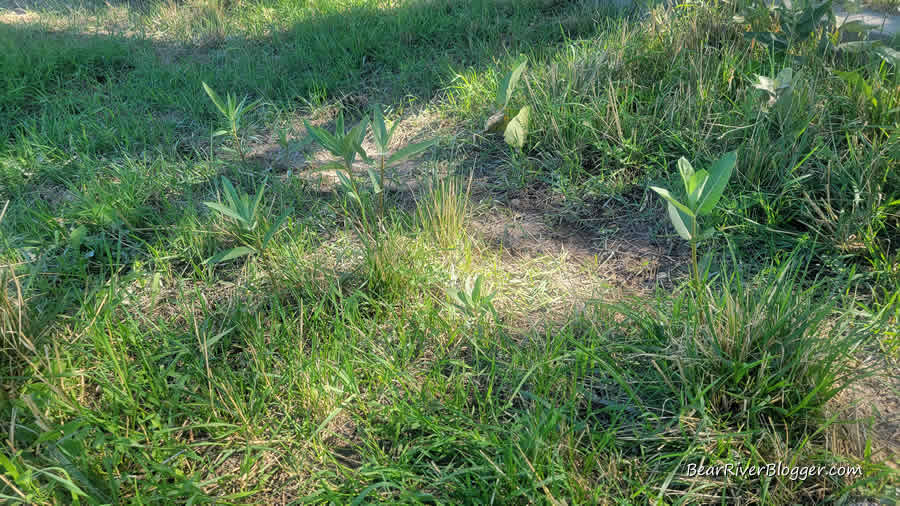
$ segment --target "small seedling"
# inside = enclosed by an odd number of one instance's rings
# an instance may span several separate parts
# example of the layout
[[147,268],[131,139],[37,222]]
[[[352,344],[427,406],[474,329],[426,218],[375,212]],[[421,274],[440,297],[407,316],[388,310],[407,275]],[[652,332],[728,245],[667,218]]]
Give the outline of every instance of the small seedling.
[[499,110],[488,119],[484,127],[484,132],[504,132],[504,139],[506,143],[517,150],[521,150],[523,146],[528,133],[528,123],[530,111],[529,106],[523,106],[514,116],[509,108],[509,103],[516,86],[527,65],[527,58],[523,56],[513,69],[501,82],[496,97],[496,105]]
[[720,199],[730,178],[736,163],[736,152],[732,151],[722,156],[708,171],[704,170],[695,171],[689,161],[683,157],[677,162],[684,186],[688,204],[683,203],[674,197],[667,189],[651,186],[650,188],[664,198],[668,203],[668,211],[670,219],[679,235],[690,243],[692,251],[692,259],[695,287],[699,290],[701,281],[697,259],[697,243],[713,236],[714,229],[707,228],[701,232],[698,218],[710,214]]
[[227,123],[227,129],[218,130],[213,133],[213,137],[217,137],[225,135],[230,136],[235,150],[239,155],[242,161],[245,161],[245,155],[242,144],[241,131],[243,128],[243,116],[255,109],[261,104],[258,100],[247,104],[247,97],[244,97],[239,103],[231,93],[227,93],[225,101],[210,87],[204,81],[202,84],[205,91],[216,107],[226,119]]
[[304,121],[307,130],[312,138],[334,156],[340,158],[344,164],[334,163],[325,164],[320,170],[337,169],[338,178],[343,189],[359,206],[364,226],[368,221],[366,217],[367,199],[367,194],[363,193],[357,184],[352,172],[352,167],[358,154],[363,160],[370,160],[361,144],[365,136],[369,120],[367,116],[348,131],[345,130],[343,111],[338,114],[335,124],[335,130],[333,134],[320,127],[313,126],[308,121]]
[[389,155],[388,151],[395,129],[400,122],[394,122],[389,129],[386,125],[381,105],[377,103],[373,110],[372,133],[377,152],[375,154],[375,165],[379,172],[379,176],[377,180],[375,173],[369,168],[369,175],[375,192],[380,195],[379,206],[379,216],[383,216],[384,208],[384,193],[385,169],[423,152],[435,143],[435,139],[428,140],[408,145]]
[[255,196],[237,192],[231,182],[223,175],[222,184],[225,196],[225,202],[203,202],[206,206],[229,218],[237,225],[239,232],[237,236],[244,245],[220,252],[206,261],[211,265],[254,253],[262,252],[279,228],[287,216],[287,212],[278,218],[274,224],[269,227],[264,234],[260,234],[260,205],[265,189],[267,178],[260,185]]
[[758,89],[765,91],[769,96],[768,105],[772,107],[790,100],[795,80],[792,69],[789,67],[781,70],[774,79],[765,76],[757,75],[757,81],[753,86]]
[[369,204],[369,194],[363,191],[357,183],[351,170],[357,155],[371,166],[367,169],[372,187],[372,193],[380,196],[378,211],[379,217],[383,217],[384,205],[383,194],[386,169],[422,152],[434,144],[434,139],[408,145],[389,155],[389,148],[397,123],[388,128],[380,105],[376,105],[373,112],[372,128],[374,141],[377,151],[374,159],[370,158],[362,146],[370,119],[367,115],[355,126],[345,133],[343,113],[339,113],[334,134],[306,122],[307,129],[314,140],[335,156],[342,159],[343,164],[327,164],[322,169],[333,168],[337,165],[338,170],[337,175],[343,189],[359,206],[362,213],[363,224],[367,224],[366,209]]
[[468,317],[478,318],[487,313],[492,314],[496,320],[497,314],[492,302],[494,294],[482,293],[482,276],[478,275],[473,281],[470,277],[466,282],[465,290],[461,290],[454,288],[448,288],[447,293],[452,305]]

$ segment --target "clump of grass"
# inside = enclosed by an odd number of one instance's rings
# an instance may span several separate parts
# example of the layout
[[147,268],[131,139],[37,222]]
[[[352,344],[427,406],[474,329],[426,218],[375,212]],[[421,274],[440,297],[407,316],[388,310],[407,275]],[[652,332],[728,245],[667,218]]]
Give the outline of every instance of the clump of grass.
[[722,421],[731,426],[765,427],[775,420],[790,424],[816,412],[860,375],[853,366],[852,355],[872,336],[871,329],[854,327],[848,319],[840,317],[832,304],[821,300],[819,283],[803,288],[801,281],[808,274],[798,260],[792,260],[750,282],[745,281],[740,271],[721,274],[717,283],[710,286],[704,298],[687,291],[675,298],[658,300],[655,308],[647,308],[645,303],[623,309],[632,322],[642,328],[649,342],[660,343],[659,356],[654,359],[654,370],[667,398],[678,398],[683,411],[698,410],[706,417]]
[[[13,265],[0,265],[0,346],[2,346],[2,357],[10,358],[23,353],[25,348],[34,349],[33,345],[26,335],[26,329],[29,321],[22,287]],[[0,223],[2,223],[9,202],[8,200],[0,211]],[[10,369],[14,367],[13,359],[9,365]]]
[[2,346],[2,356],[11,357],[23,351],[23,347],[29,344],[25,331],[28,321],[21,283],[15,273],[12,266],[4,265],[0,267],[0,338],[0,346]]
[[469,195],[471,191],[472,177],[471,174],[467,182],[458,177],[431,178],[424,193],[416,203],[416,212],[421,230],[442,249],[450,249],[458,246],[464,239],[470,207]]
[[202,0],[199,6],[202,12],[201,16],[203,27],[210,38],[214,42],[220,42],[225,40],[226,34],[226,25],[227,21],[226,14],[226,0]]

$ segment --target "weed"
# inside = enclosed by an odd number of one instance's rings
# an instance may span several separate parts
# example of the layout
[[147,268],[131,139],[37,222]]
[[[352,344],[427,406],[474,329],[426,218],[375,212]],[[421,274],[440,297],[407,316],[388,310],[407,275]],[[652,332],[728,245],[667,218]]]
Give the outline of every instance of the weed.
[[849,357],[875,335],[874,328],[852,326],[850,321],[835,317],[835,307],[820,301],[814,292],[824,287],[816,284],[805,289],[796,281],[804,277],[803,263],[792,257],[778,268],[762,273],[758,279],[745,281],[739,271],[723,272],[709,298],[702,299],[683,294],[652,312],[631,308],[626,312],[648,331],[658,333],[651,338],[656,342],[663,341],[668,347],[659,359],[660,384],[670,387],[669,394],[678,399],[686,409],[699,409],[704,417],[727,420],[732,424],[751,423],[750,428],[759,428],[775,420],[784,421],[813,415],[863,373],[850,365]]
[[503,131],[505,142],[511,147],[521,151],[524,145],[527,136],[530,110],[529,106],[523,106],[514,116],[508,105],[516,87],[528,63],[527,58],[523,56],[501,82],[498,88],[495,102],[498,112],[494,113],[486,122],[484,131]]
[[697,257],[697,244],[713,235],[713,228],[707,228],[701,231],[697,218],[709,215],[721,198],[730,178],[736,162],[736,152],[731,152],[724,155],[710,167],[710,171],[703,170],[695,171],[690,163],[683,157],[677,162],[687,199],[685,204],[676,199],[668,190],[654,186],[650,187],[668,202],[669,217],[678,234],[691,245],[694,286],[699,291],[701,283]]
[[417,214],[421,228],[436,244],[445,249],[450,249],[458,246],[464,237],[469,210],[469,197],[471,190],[472,176],[471,173],[468,182],[465,187],[461,179],[454,177],[438,178],[435,174],[431,177],[426,191],[416,202]]
[[[746,9],[744,15],[738,17],[737,21],[743,23],[748,21],[746,17],[753,17],[771,14],[775,19],[775,23],[781,28],[780,32],[766,31],[749,31],[746,36],[764,44],[773,50],[786,51],[793,46],[806,40],[825,24],[834,25],[834,16],[832,8],[832,0],[803,0],[796,4],[790,1],[779,1],[774,3],[769,8]],[[750,20],[751,24],[756,20]]]
[[389,152],[392,137],[399,121],[392,124],[389,130],[386,126],[381,105],[376,104],[373,110],[372,129],[374,141],[377,150],[374,162],[379,172],[377,181],[372,171],[369,173],[371,182],[376,192],[380,196],[379,205],[379,216],[383,218],[384,207],[385,169],[423,152],[435,143],[433,139],[407,145],[393,153]]
[[245,161],[245,154],[243,146],[242,131],[245,126],[243,122],[245,115],[251,112],[260,105],[259,101],[247,103],[247,97],[242,98],[241,102],[237,102],[235,97],[229,92],[226,96],[226,100],[222,101],[221,97],[211,88],[204,81],[203,88],[216,107],[224,117],[227,123],[227,129],[223,129],[213,132],[213,137],[226,135],[231,137],[233,149],[238,153],[241,161]]
[[[733,2],[695,2],[650,8],[646,16],[619,16],[590,1],[321,0],[317,2],[167,1],[144,5],[90,0],[82,5],[47,0],[0,29],[0,119],[0,204],[10,201],[0,225],[2,358],[0,496],[11,503],[257,503],[262,502],[499,504],[712,503],[793,504],[891,500],[897,479],[883,463],[892,413],[876,412],[852,449],[842,444],[827,402],[847,414],[840,389],[897,354],[898,203],[895,44],[841,38],[853,26],[832,27],[827,15],[805,27],[820,3],[781,5],[735,26]],[[740,158],[712,215],[735,252],[734,267],[700,266],[703,289],[645,293],[655,268],[675,273],[643,191],[672,160],[711,160],[738,149]],[[412,149],[400,140],[407,111],[436,120],[445,139],[413,208],[392,202],[391,166]],[[864,467],[863,479],[687,477],[684,464],[828,465],[850,461]],[[316,141],[337,157],[337,199],[328,198],[304,179],[306,141]],[[484,235],[520,221],[537,243],[511,252]],[[295,126],[327,117],[336,102],[347,104],[335,125],[291,143]],[[219,91],[217,139],[209,139],[209,103],[196,100],[203,83]],[[260,111],[257,98],[273,110],[250,162],[249,127]],[[691,215],[674,212],[694,241],[713,225],[711,213]],[[226,183],[214,154],[222,140],[242,169]],[[608,302],[635,288],[642,296],[613,310],[584,299],[595,287]],[[770,273],[798,243],[809,250],[809,261]],[[503,182],[526,164],[516,208]],[[478,134],[490,113],[497,124],[491,143]],[[742,36],[746,26],[782,42],[765,43]],[[871,405],[893,407],[893,394],[884,388]],[[843,80],[834,71],[858,74],[869,88]],[[279,146],[293,155],[264,167]],[[472,176],[436,176],[472,166]],[[268,278],[265,289],[249,289],[259,274]],[[290,235],[281,224],[281,205],[290,217]],[[692,209],[691,190],[676,200]],[[703,197],[715,184],[709,167]]]
[[260,225],[263,221],[262,212],[260,206],[266,187],[267,178],[260,184],[254,197],[245,193],[238,193],[230,181],[223,175],[222,184],[225,196],[225,202],[204,202],[205,205],[231,220],[237,225],[238,229],[233,235],[245,245],[221,251],[206,261],[211,265],[254,253],[261,254],[289,214],[285,213],[280,216],[263,232]]

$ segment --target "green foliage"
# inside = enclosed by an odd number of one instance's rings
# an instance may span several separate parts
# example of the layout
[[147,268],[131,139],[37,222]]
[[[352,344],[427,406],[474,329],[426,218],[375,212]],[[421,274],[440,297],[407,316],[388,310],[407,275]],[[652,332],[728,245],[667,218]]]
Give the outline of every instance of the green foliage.
[[526,106],[522,107],[514,116],[509,107],[509,103],[517,85],[528,63],[527,57],[522,56],[511,71],[506,75],[499,85],[495,100],[496,107],[500,110],[488,119],[485,126],[485,131],[503,131],[505,143],[519,151],[523,148],[528,132],[530,107]]
[[490,314],[496,319],[498,317],[497,312],[493,305],[492,300],[495,294],[483,292],[483,277],[479,275],[474,278],[468,278],[463,289],[458,289],[453,287],[447,288],[447,294],[450,301],[451,305],[460,311],[465,315],[480,321],[485,315]]
[[745,7],[744,14],[735,18],[739,23],[752,22],[759,22],[755,18],[761,15],[770,15],[781,29],[777,32],[771,31],[748,31],[745,36],[756,40],[776,51],[786,51],[791,47],[806,40],[821,27],[834,25],[834,16],[832,8],[832,0],[801,0],[796,3],[791,0],[778,0],[768,7],[762,2],[751,2]]
[[667,201],[668,214],[673,225],[680,236],[691,243],[695,286],[699,289],[701,281],[697,258],[697,243],[712,236],[713,228],[707,228],[701,232],[698,218],[710,214],[722,196],[736,164],[736,152],[729,152],[716,161],[708,171],[704,170],[695,171],[690,163],[683,157],[677,162],[687,199],[687,204],[682,203],[666,189],[654,186],[650,187]]
[[[828,25],[781,53],[761,51],[728,22],[734,4],[699,2],[638,17],[607,16],[591,2],[399,1],[385,7],[369,0],[206,4],[219,9],[215,23],[197,24],[205,0],[192,0],[173,9],[167,3],[66,6],[45,3],[38,22],[0,23],[0,134],[0,206],[9,201],[0,229],[0,327],[4,335],[0,420],[7,449],[0,461],[0,501],[31,504],[239,504],[260,502],[514,504],[695,503],[793,504],[892,501],[897,473],[876,462],[877,438],[838,456],[826,442],[861,421],[825,417],[821,405],[852,381],[858,367],[897,353],[898,199],[895,54],[874,43],[840,45]],[[440,118],[452,135],[435,166],[452,173],[473,164],[474,180],[437,176],[417,197],[415,218],[407,201],[387,211],[389,170],[409,150],[397,145],[399,109],[370,111],[374,153],[354,153],[366,132],[329,131],[338,157],[340,210],[298,176],[297,157],[224,168],[236,188],[229,190],[206,146],[209,105],[196,100],[203,79],[215,90],[247,90],[273,104],[279,126],[322,115],[341,96],[396,103]],[[732,170],[728,207],[716,218],[739,254],[733,270],[719,266],[711,243],[705,291],[669,290],[678,273],[660,256],[661,291],[616,311],[585,304],[581,295],[612,280],[607,267],[589,269],[543,247],[572,233],[600,248],[623,231],[654,236],[655,213],[637,193],[670,159],[740,149],[740,168]],[[507,221],[508,159],[459,125],[477,122],[486,108],[501,107],[497,132],[530,158],[519,189],[531,218],[543,217],[554,232],[512,256],[485,234],[466,235],[470,191],[479,198],[479,222]],[[689,478],[684,463],[758,465],[785,460],[792,465],[828,465],[854,460],[865,470],[864,478]],[[704,235],[714,172],[678,165],[684,190],[672,189],[676,217],[694,242]],[[799,242],[812,249],[810,267],[750,277]],[[506,79],[485,70],[505,54],[532,54],[527,69],[516,61]],[[229,147],[240,154],[248,120],[223,123]],[[269,202],[291,208],[291,235],[275,224]],[[209,268],[203,260],[224,248],[220,255],[261,255]],[[769,11],[753,30],[788,38]],[[812,46],[820,32],[841,50],[824,52]],[[870,89],[842,80],[832,70],[859,74]],[[231,30],[212,47],[204,39],[219,26]],[[450,274],[459,271],[492,273],[460,282]],[[207,198],[212,180],[220,187],[220,198]],[[759,93],[776,102],[759,111]],[[887,310],[894,326],[877,326]],[[256,290],[260,273],[272,281]]]
[[736,152],[729,152],[713,164],[709,171],[701,170],[695,172],[691,164],[683,157],[677,162],[687,198],[687,204],[683,204],[666,189],[654,186],[650,187],[668,202],[669,214],[673,224],[681,237],[686,240],[694,242],[707,238],[712,234],[712,229],[707,229],[701,232],[697,217],[710,215],[713,209],[720,199],[730,178],[736,162]]
[[263,252],[284,221],[288,216],[287,212],[280,216],[262,234],[260,225],[263,221],[262,212],[260,206],[265,190],[267,178],[260,184],[255,196],[237,192],[230,180],[223,176],[222,185],[225,197],[224,201],[214,202],[204,202],[204,204],[234,222],[237,226],[237,233],[233,234],[236,238],[246,244],[220,252],[208,259],[206,263],[215,264],[250,254]]
[[[363,148],[362,143],[370,123],[369,116],[364,116],[360,122],[348,131],[344,129],[343,111],[339,112],[336,122],[334,134],[306,122],[306,127],[312,138],[332,154],[342,160],[343,165],[338,167],[337,175],[343,190],[357,205],[361,215],[361,223],[366,231],[373,232],[373,227],[368,218],[371,205],[370,197],[374,194],[380,196],[377,212],[379,219],[383,218],[384,204],[385,173],[387,169],[409,158],[422,153],[436,143],[434,139],[407,145],[390,154],[389,149],[394,131],[398,123],[394,123],[388,130],[381,106],[377,105],[373,108],[372,131],[377,151],[374,158],[370,158]],[[371,192],[358,184],[353,173],[353,165],[358,154],[370,166],[367,170],[371,187]],[[322,168],[335,168],[332,163]],[[375,173],[376,168],[380,173]]]
[[352,166],[358,154],[364,159],[368,159],[366,154],[361,145],[366,133],[369,120],[367,116],[349,130],[345,130],[343,111],[340,111],[335,122],[335,130],[333,134],[320,127],[313,126],[308,121],[304,120],[307,130],[314,140],[336,157],[342,160],[344,170],[352,174]]
[[697,409],[700,418],[720,420],[736,428],[745,424],[753,431],[776,421],[816,418],[828,401],[854,381],[871,372],[851,367],[851,357],[879,331],[885,322],[883,318],[876,319],[871,326],[857,326],[848,317],[836,318],[834,305],[823,302],[816,292],[826,287],[818,284],[804,288],[800,282],[806,274],[804,265],[793,256],[780,266],[766,271],[755,279],[744,280],[740,271],[723,272],[708,298],[697,298],[688,292],[672,299],[659,299],[653,308],[642,303],[615,307],[646,331],[646,339],[669,351],[658,356],[654,375],[665,389],[664,398],[679,399],[683,410]]
[[389,130],[386,126],[381,104],[376,104],[373,109],[372,132],[377,151],[375,155],[374,163],[380,173],[377,180],[371,169],[369,170],[370,180],[376,193],[380,195],[379,206],[379,216],[383,217],[384,209],[385,168],[390,168],[407,159],[420,154],[435,144],[435,139],[428,140],[408,145],[391,154],[389,150],[394,131],[400,121],[393,123]]
[[833,70],[834,74],[847,84],[850,92],[848,96],[856,98],[862,109],[868,113],[868,117],[874,124],[887,126],[900,124],[900,88],[891,89],[890,85],[886,86],[882,79],[867,79],[858,71],[849,71]]
[[450,177],[440,178],[433,174],[423,195],[416,201],[416,212],[420,225],[425,233],[441,248],[450,249],[458,247],[465,237],[467,220],[469,211],[469,198],[472,182],[472,174],[466,184],[458,177]]
[[509,122],[505,129],[504,138],[507,144],[519,150],[523,149],[528,132],[528,126],[530,107],[524,106],[519,111]]
[[509,107],[509,102],[521,76],[527,66],[528,61],[526,57],[522,56],[509,73],[504,77],[499,86],[496,98],[496,104],[499,110],[505,111]]
[[790,100],[792,93],[795,79],[793,74],[793,70],[788,66],[780,71],[774,79],[765,76],[757,75],[757,81],[753,86],[757,89],[765,91],[769,96],[769,105],[776,108]]
[[260,105],[259,101],[247,103],[247,97],[242,98],[240,102],[237,102],[235,97],[230,93],[228,93],[224,102],[219,95],[204,82],[202,84],[205,91],[215,106],[220,112],[227,122],[227,129],[216,130],[213,134],[214,137],[226,135],[231,137],[233,148],[239,155],[241,160],[245,162],[245,155],[241,133],[245,125],[243,121],[245,115],[251,112]]

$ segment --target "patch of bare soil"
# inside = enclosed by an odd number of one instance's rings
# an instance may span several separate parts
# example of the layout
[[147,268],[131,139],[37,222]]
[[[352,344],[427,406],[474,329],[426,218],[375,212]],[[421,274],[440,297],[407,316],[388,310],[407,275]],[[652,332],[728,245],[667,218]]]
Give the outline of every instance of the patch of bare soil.
[[15,23],[32,23],[38,21],[38,15],[33,12],[29,12],[24,9],[19,8],[15,8],[10,10],[4,10],[0,11],[0,23],[12,24]]
[[[860,459],[865,457],[866,450],[870,446],[872,461],[882,463],[900,472],[900,379],[896,376],[880,375],[867,378],[858,382],[834,398],[831,403],[831,411],[850,423],[834,425],[829,436],[831,449],[837,453]],[[874,358],[871,360],[884,360],[881,358]]]
[[590,227],[579,227],[567,222],[560,202],[553,196],[540,190],[523,189],[510,196],[508,205],[494,203],[487,212],[475,218],[473,227],[482,238],[499,246],[512,258],[566,254],[569,262],[582,267],[572,271],[573,277],[567,282],[577,285],[591,278],[597,279],[626,293],[634,295],[648,292],[657,286],[672,287],[687,262],[686,252],[670,239],[656,237],[651,221],[666,219],[660,216],[646,215],[636,216],[624,205],[612,203],[599,210]]

